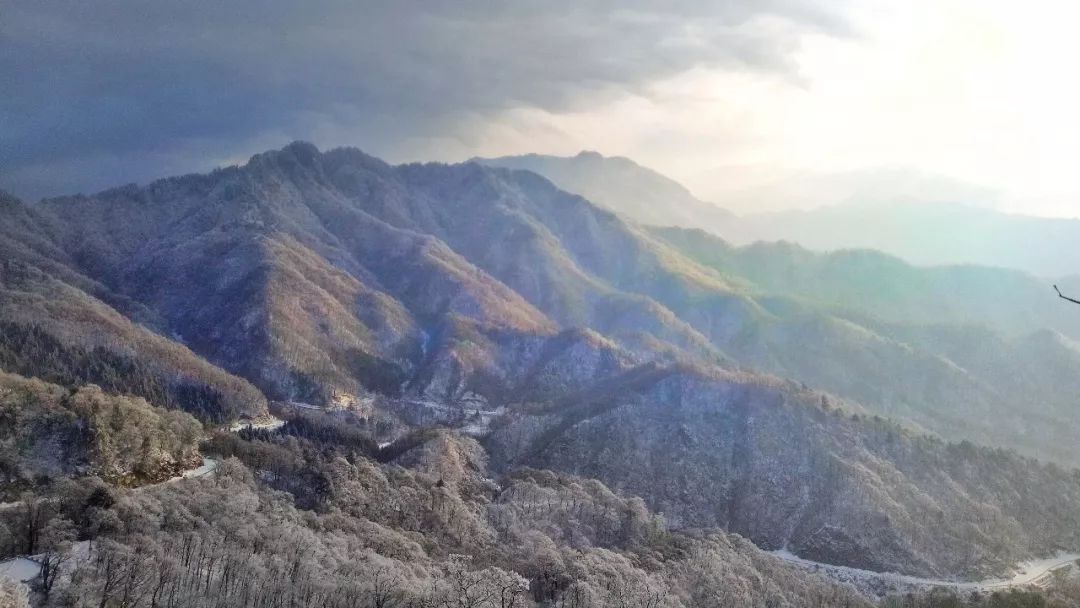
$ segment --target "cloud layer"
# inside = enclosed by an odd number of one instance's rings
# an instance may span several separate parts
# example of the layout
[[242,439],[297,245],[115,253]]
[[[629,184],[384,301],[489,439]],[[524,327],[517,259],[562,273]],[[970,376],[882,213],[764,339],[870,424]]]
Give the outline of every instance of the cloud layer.
[[798,79],[791,57],[806,31],[844,37],[850,32],[836,2],[827,10],[804,0],[737,0],[722,3],[625,1],[621,2],[456,2],[236,1],[145,2],[140,0],[41,2],[17,0],[0,9],[0,80],[6,88],[0,99],[0,186],[27,197],[82,191],[184,171],[205,169],[298,137],[324,145],[353,144],[390,158],[417,151],[403,142],[449,139],[467,151],[470,136],[500,114],[524,108],[554,114],[573,112],[628,95],[649,95],[650,84],[698,68],[773,74]]

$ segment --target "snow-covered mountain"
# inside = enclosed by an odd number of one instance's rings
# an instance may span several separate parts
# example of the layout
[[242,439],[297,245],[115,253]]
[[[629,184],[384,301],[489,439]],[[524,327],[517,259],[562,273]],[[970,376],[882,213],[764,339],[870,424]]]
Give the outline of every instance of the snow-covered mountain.
[[[352,148],[321,152],[308,143],[254,156],[246,165],[30,205],[5,197],[0,282],[0,368],[73,388],[90,383],[188,411],[210,424],[264,414],[267,400],[350,412],[392,434],[418,424],[410,411],[434,402],[441,421],[456,421],[483,434],[496,471],[511,473],[526,465],[589,476],[642,498],[675,526],[717,527],[738,532],[769,549],[786,547],[822,561],[935,576],[1001,574],[1011,563],[1057,549],[1080,549],[1080,480],[1066,470],[1029,459],[1030,455],[1072,465],[1080,461],[1074,401],[1080,369],[1075,325],[1043,308],[1014,307],[1028,322],[1007,324],[1009,303],[983,309],[978,327],[960,323],[957,313],[918,302],[948,292],[946,281],[919,283],[927,274],[885,258],[871,261],[892,274],[909,303],[878,307],[865,285],[833,276],[828,260],[791,248],[738,250],[706,234],[646,228],[556,186],[536,173],[471,163],[392,166]],[[380,448],[324,422],[304,421],[285,429],[313,441],[352,442],[376,458]],[[280,490],[330,492],[348,480],[279,466]],[[248,446],[222,440],[216,449],[264,467]],[[422,435],[383,454],[401,454],[431,439]]]

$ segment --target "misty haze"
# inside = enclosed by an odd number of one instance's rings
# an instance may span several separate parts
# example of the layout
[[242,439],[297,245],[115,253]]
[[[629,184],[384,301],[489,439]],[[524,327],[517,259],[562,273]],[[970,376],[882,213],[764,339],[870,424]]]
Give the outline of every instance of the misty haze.
[[1080,90],[1073,77],[1080,9],[1059,2],[816,0],[645,3],[176,1],[0,2],[0,608],[1080,608],[1080,185],[1077,180]]

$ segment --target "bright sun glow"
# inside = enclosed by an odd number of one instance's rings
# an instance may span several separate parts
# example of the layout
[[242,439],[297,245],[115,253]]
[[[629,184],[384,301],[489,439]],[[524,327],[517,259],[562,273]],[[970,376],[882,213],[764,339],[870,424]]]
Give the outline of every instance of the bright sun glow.
[[[905,3],[877,2],[853,5],[849,16],[856,32],[850,38],[804,35],[794,59],[798,67],[795,77],[699,68],[651,85],[647,90],[587,111],[554,114],[528,108],[508,112],[469,145],[494,154],[540,150],[568,154],[587,147],[629,156],[681,180],[702,196],[722,203],[747,190],[776,187],[776,197],[754,200],[762,208],[817,205],[846,194],[843,186],[828,187],[816,180],[814,192],[800,192],[804,179],[885,168],[935,177],[934,184],[950,180],[979,187],[987,196],[963,202],[1040,215],[1080,216],[1080,186],[1074,176],[1078,162],[1080,81],[1072,75],[1074,58],[1080,54],[1080,43],[1073,34],[1080,12],[1080,5],[1048,1],[1031,4],[923,0]],[[928,189],[921,196],[947,198],[953,193]]]

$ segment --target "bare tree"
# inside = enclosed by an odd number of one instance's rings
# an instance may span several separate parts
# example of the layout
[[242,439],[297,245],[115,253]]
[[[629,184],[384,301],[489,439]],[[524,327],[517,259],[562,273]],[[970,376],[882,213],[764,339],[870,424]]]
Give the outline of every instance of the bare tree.
[[451,554],[436,575],[428,604],[436,608],[519,608],[525,601],[525,595],[528,590],[528,582],[521,576],[497,567],[490,567],[479,570],[469,569],[473,558],[465,555]]
[[40,534],[51,516],[47,499],[32,492],[24,492],[21,497],[21,505],[23,509],[23,517],[25,533],[25,541],[24,554],[34,554],[37,548]]
[[44,550],[38,559],[41,565],[40,579],[43,597],[47,600],[64,566],[71,558],[72,542],[75,537],[75,526],[71,521],[65,518],[58,518],[51,521],[46,525],[41,534],[41,544]]
[[1066,296],[1062,294],[1058,287],[1054,284],[1054,288],[1059,297],[1063,299],[1076,304],[1080,304],[1080,300],[1074,299]]
[[392,608],[397,605],[404,594],[403,590],[404,580],[400,569],[386,559],[385,563],[377,563],[370,568],[367,573],[367,582],[365,586],[368,597],[368,607],[373,608]]

